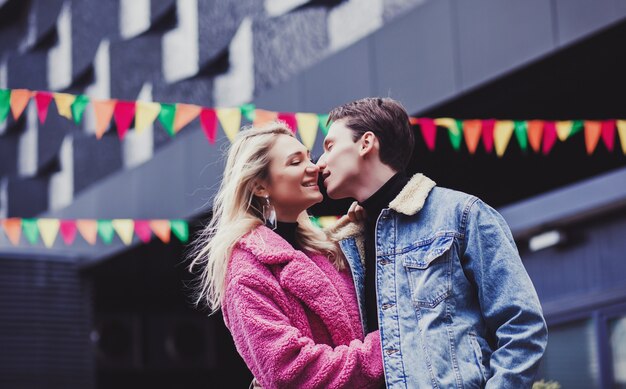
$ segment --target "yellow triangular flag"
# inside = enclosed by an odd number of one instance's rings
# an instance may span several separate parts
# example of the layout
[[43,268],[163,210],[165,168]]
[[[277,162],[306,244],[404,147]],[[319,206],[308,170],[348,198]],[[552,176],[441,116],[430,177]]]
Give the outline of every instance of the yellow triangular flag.
[[136,133],[140,133],[152,123],[154,122],[161,110],[161,104],[153,102],[149,102],[137,101],[136,105],[135,124]]
[[456,120],[452,118],[437,118],[433,121],[436,125],[441,126],[448,128],[448,130],[453,132],[455,135],[459,135],[459,129]]
[[566,141],[569,136],[571,132],[573,122],[570,120],[566,121],[557,121],[556,124],[557,135],[559,140],[562,141]]
[[496,121],[494,131],[494,142],[496,153],[500,158],[503,155],[507,147],[511,137],[514,131],[514,122],[510,120],[506,120],[502,121]]
[[111,222],[114,229],[122,241],[126,246],[130,245],[132,241],[134,228],[134,221],[131,219],[113,219]]
[[75,100],[77,96],[65,93],[54,93],[53,95],[57,108],[59,115],[63,116],[72,121],[72,116],[71,105]]
[[49,248],[53,245],[59,230],[60,225],[60,221],[58,219],[42,218],[37,220],[37,224],[43,241],[46,247]]
[[617,120],[616,123],[618,133],[620,138],[620,142],[622,149],[623,153],[626,154],[626,120]]
[[296,113],[295,115],[298,126],[299,133],[303,143],[307,149],[311,150],[315,142],[318,127],[319,123],[319,118],[317,114],[313,113]]
[[231,143],[234,141],[235,137],[238,133],[241,122],[241,110],[238,106],[237,108],[216,108],[216,112],[219,120],[224,131]]

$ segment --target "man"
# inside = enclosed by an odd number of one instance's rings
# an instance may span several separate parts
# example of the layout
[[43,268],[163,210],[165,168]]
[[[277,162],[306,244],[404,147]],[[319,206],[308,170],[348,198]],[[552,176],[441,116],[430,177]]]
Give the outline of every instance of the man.
[[474,196],[436,186],[432,180],[421,174],[408,178],[404,171],[413,152],[414,134],[406,111],[398,102],[387,98],[365,98],[336,108],[329,115],[330,127],[324,142],[324,153],[318,162],[330,198],[354,198],[366,209],[365,223],[350,222],[347,218],[330,232],[339,243],[351,267],[366,328],[370,331],[380,328],[386,383],[389,388],[530,388],[547,342],[547,330],[538,298],[530,279],[523,266],[508,226],[496,211]]

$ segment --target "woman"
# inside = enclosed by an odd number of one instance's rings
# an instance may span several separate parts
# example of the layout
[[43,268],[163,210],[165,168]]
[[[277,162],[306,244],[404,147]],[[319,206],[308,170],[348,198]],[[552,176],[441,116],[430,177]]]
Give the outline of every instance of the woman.
[[382,382],[382,360],[379,332],[373,332],[364,337],[353,281],[339,248],[311,224],[305,209],[323,200],[316,182],[319,171],[306,149],[283,123],[276,122],[262,128],[242,131],[229,150],[223,179],[215,200],[213,218],[197,242],[198,246],[191,268],[201,267],[201,286],[197,302],[205,301],[212,311],[222,309],[225,322],[231,333],[238,351],[263,388],[359,388],[378,387]]

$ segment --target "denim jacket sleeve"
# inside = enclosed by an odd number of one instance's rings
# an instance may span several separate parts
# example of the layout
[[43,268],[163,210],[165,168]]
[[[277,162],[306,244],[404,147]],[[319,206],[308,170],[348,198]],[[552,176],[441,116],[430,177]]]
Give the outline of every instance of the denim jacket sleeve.
[[464,214],[465,220],[464,254],[462,260],[465,273],[477,288],[479,303],[491,337],[495,340],[495,348],[490,360],[491,376],[485,388],[530,388],[546,346],[547,340],[547,328],[536,291],[523,265],[507,223],[498,212],[480,200],[474,198],[468,205]]

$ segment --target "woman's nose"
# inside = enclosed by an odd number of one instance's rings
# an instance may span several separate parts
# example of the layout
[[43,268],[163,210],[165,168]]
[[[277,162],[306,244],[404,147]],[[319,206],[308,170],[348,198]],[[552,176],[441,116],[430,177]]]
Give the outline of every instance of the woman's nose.
[[315,173],[319,172],[320,169],[312,160],[308,165],[306,169],[307,169],[307,172],[311,173]]

